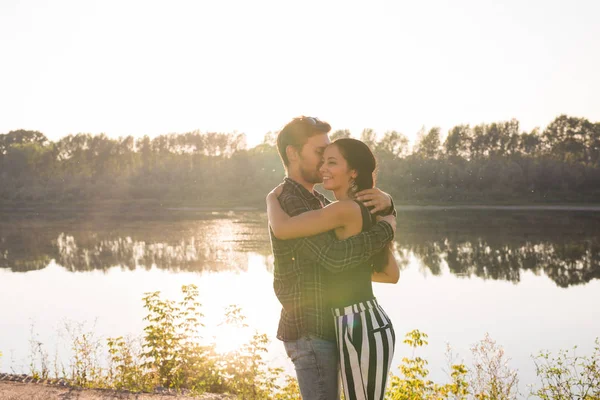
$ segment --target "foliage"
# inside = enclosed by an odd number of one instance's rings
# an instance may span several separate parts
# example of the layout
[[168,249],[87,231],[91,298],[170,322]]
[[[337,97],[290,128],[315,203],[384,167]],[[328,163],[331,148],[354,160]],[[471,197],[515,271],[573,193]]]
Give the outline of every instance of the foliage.
[[417,146],[415,153],[421,157],[430,159],[437,158],[440,153],[441,144],[440,139],[440,128],[434,126],[427,134],[421,133],[419,136]]
[[[55,142],[50,141],[40,132],[20,130],[0,135],[0,204],[18,205],[27,202],[58,204],[118,201],[126,205],[133,200],[145,204],[192,204],[228,206],[262,206],[265,193],[280,182],[284,172],[275,147],[275,134],[269,131],[260,145],[247,150],[244,134],[193,131],[181,134],[168,134],[152,138],[110,138],[105,135],[78,134],[66,136]],[[522,131],[517,120],[495,122],[473,126],[461,124],[451,128],[443,138],[439,128],[433,127],[426,134],[424,128],[412,150],[406,135],[395,131],[384,132],[380,139],[373,129],[365,129],[359,137],[375,151],[380,166],[379,185],[392,194],[398,202],[478,203],[501,202],[552,202],[595,201],[600,193],[600,123],[561,114],[543,130],[536,128],[529,132]],[[332,132],[331,138],[350,136],[348,129]]]
[[247,399],[266,399],[279,388],[276,382],[283,370],[279,368],[268,368],[262,354],[267,352],[266,345],[269,341],[266,334],[255,333],[250,342],[244,345],[238,350],[232,352],[223,357],[223,366],[222,373],[225,378],[225,385],[228,389],[227,392],[235,393],[242,398]]
[[207,376],[206,372],[211,369],[206,367],[210,362],[207,357],[211,347],[202,346],[199,342],[198,330],[202,325],[198,319],[203,316],[198,310],[200,305],[197,301],[198,291],[196,285],[182,286],[184,298],[179,304],[171,300],[161,300],[159,292],[148,293],[143,299],[145,308],[150,312],[144,319],[150,323],[144,328],[145,332],[142,357],[145,361],[141,366],[150,373],[150,380],[154,385],[179,389],[183,387],[201,391],[206,383],[210,384],[213,380],[211,376]]
[[345,129],[343,130],[337,130],[330,134],[330,139],[332,142],[338,139],[343,138],[347,138],[351,137],[351,134],[349,130]]
[[517,372],[509,368],[508,361],[505,356],[504,349],[500,346],[486,334],[484,339],[475,345],[471,350],[474,357],[474,365],[472,371],[471,381],[472,391],[476,399],[485,400],[503,400],[516,399],[518,392],[518,381]]
[[[281,399],[294,398],[298,393],[297,382],[288,376],[285,386],[280,390],[278,383],[283,369],[268,367],[264,358],[269,340],[267,335],[255,332],[250,341],[239,348],[226,353],[215,352],[215,344],[204,344],[200,334],[202,327],[198,288],[194,285],[182,286],[183,299],[178,302],[162,298],[159,292],[146,293],[143,299],[148,315],[144,318],[148,323],[144,330],[145,334],[138,338],[113,337],[107,339],[108,361],[106,366],[101,364],[99,355],[102,349],[101,341],[95,338],[93,332],[84,329],[84,324],[66,324],[72,354],[69,366],[63,373],[64,378],[76,386],[85,387],[124,389],[134,391],[152,391],[157,388],[166,388],[197,394],[206,392],[234,394],[245,399],[266,399],[276,395]],[[37,378],[47,378],[49,373],[48,356],[32,330],[30,362],[32,375]],[[232,305],[226,311],[224,324],[234,332],[247,328],[245,317],[238,306]]]
[[[50,368],[48,360],[48,354],[44,347],[42,342],[38,338],[34,332],[34,328],[32,324],[30,331],[30,338],[29,342],[30,346],[30,363],[29,367],[31,376],[37,379],[47,379],[49,375]],[[40,365],[38,369],[38,360]]]
[[[280,368],[268,368],[263,356],[267,351],[266,345],[270,342],[267,335],[255,332],[250,341],[239,348],[221,355],[218,362],[218,369],[222,384],[221,391],[235,393],[242,398],[255,399],[268,398],[278,387],[276,381],[282,372]],[[240,307],[236,305],[231,305],[226,310],[224,323],[230,331],[232,335],[248,328],[243,314]]]
[[448,348],[447,355],[450,368],[450,382],[443,384],[433,382],[428,377],[427,361],[419,357],[415,357],[416,349],[428,344],[427,335],[419,330],[414,330],[406,334],[404,343],[409,345],[413,350],[413,358],[403,358],[400,367],[401,376],[391,375],[390,386],[386,395],[388,399],[398,400],[435,399],[463,399],[472,398],[482,400],[497,400],[514,399],[517,395],[517,373],[509,368],[508,361],[504,355],[504,350],[499,346],[487,335],[471,349],[474,359],[473,366],[469,369],[462,363],[454,363],[450,348]]
[[275,400],[295,400],[299,399],[301,395],[299,385],[297,379],[291,376],[287,375],[285,379],[285,385],[277,392],[273,398]]
[[108,338],[107,343],[109,355],[108,380],[112,382],[111,386],[117,389],[125,389],[133,391],[152,391],[152,380],[145,372],[142,361],[142,351],[141,344],[136,345],[134,341],[130,339],[126,339],[122,337]]
[[414,330],[407,333],[403,342],[413,348],[413,358],[408,358],[404,357],[399,368],[402,376],[391,375],[389,390],[386,394],[387,399],[398,400],[435,399],[446,399],[451,398],[462,399],[467,395],[469,386],[466,380],[467,368],[462,364],[455,364],[451,365],[451,382],[446,384],[437,384],[428,379],[429,371],[426,366],[428,362],[420,357],[415,357],[415,352],[417,348],[427,345],[428,343],[427,339],[428,335],[418,330]]
[[598,337],[595,342],[595,347],[591,356],[580,356],[576,354],[576,347],[569,351],[561,350],[556,357],[546,351],[539,353],[534,359],[537,374],[541,381],[541,386],[530,393],[544,400],[564,400],[568,399],[587,400],[600,399],[600,343]]
[[65,328],[70,337],[72,356],[69,367],[69,379],[74,385],[87,388],[98,387],[107,387],[108,383],[100,362],[100,356],[102,348],[101,340],[95,336],[94,330],[85,331],[83,324],[78,324],[72,325],[66,324]]
[[[268,367],[264,357],[267,351],[268,336],[255,331],[250,341],[239,348],[225,353],[216,353],[214,344],[203,345],[199,332],[202,327],[197,286],[182,286],[183,300],[178,302],[162,299],[159,292],[146,293],[144,303],[148,311],[145,335],[137,339],[119,337],[107,339],[109,357],[107,367],[100,364],[101,341],[81,324],[65,327],[70,336],[72,355],[68,368],[63,371],[63,376],[73,384],[81,387],[114,388],[135,391],[151,391],[159,387],[165,387],[193,394],[207,392],[231,394],[244,399],[261,399],[288,400],[301,398],[297,380],[291,376],[282,377],[282,369]],[[406,333],[404,342],[414,351],[411,358],[404,357],[399,367],[400,377],[391,373],[386,398],[398,400],[479,399],[493,400],[514,399],[517,395],[517,373],[509,368],[503,349],[488,336],[471,348],[474,360],[472,367],[467,368],[464,363],[454,363],[452,353],[448,347],[449,379],[448,383],[437,383],[429,379],[428,361],[416,355],[417,349],[428,344],[428,335],[417,330]],[[600,398],[600,341],[596,339],[595,351],[588,357],[562,350],[556,358],[544,351],[534,359],[541,386],[530,393],[543,399],[572,399],[591,400]],[[49,376],[48,357],[41,343],[32,333],[31,372],[36,377],[41,378]],[[224,324],[235,333],[248,328],[240,307],[233,305],[226,310]],[[42,367],[37,367],[38,356]],[[283,387],[279,384],[284,377]]]

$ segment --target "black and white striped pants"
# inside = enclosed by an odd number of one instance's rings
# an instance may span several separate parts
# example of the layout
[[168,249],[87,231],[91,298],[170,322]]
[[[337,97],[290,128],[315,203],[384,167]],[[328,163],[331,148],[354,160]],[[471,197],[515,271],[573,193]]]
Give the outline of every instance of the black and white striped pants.
[[379,400],[384,398],[386,384],[393,356],[395,344],[395,333],[391,321],[378,303],[375,299],[340,308],[333,308],[335,324],[343,388],[346,400]]

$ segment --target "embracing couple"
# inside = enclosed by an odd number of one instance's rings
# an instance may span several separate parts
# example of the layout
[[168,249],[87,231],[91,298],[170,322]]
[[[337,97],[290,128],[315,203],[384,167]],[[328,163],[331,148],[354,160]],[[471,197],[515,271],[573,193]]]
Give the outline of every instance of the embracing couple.
[[[368,146],[359,140],[345,138],[330,142],[328,134],[331,129],[329,124],[316,118],[303,116],[292,120],[278,134],[277,147],[287,175],[283,183],[267,195],[267,207],[274,260],[274,291],[282,306],[277,338],[283,341],[286,352],[294,364],[302,398],[306,400],[338,400],[340,396],[340,374],[346,400],[363,399],[383,399],[395,345],[395,334],[390,320],[373,295],[372,282],[397,283],[399,271],[391,246],[396,227],[395,210],[390,196],[374,187],[376,160]],[[337,201],[331,202],[313,189],[318,182],[334,193]]]

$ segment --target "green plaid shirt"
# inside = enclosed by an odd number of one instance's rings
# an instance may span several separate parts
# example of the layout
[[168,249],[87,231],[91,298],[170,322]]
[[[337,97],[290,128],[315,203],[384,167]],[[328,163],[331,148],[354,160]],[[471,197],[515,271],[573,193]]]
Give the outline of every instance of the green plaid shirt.
[[[325,295],[327,290],[325,273],[334,273],[358,266],[367,261],[371,256],[384,248],[393,238],[394,234],[390,225],[384,221],[380,221],[369,230],[344,240],[337,240],[334,230],[310,237],[287,240],[276,239],[270,229],[271,244],[274,256],[274,292],[283,306],[276,338],[285,341],[296,340],[309,334],[328,340],[335,340],[333,318]],[[284,211],[292,217],[307,211],[319,209],[330,202],[324,196],[317,192],[310,193],[306,188],[289,178],[285,178],[283,190],[279,200]]]

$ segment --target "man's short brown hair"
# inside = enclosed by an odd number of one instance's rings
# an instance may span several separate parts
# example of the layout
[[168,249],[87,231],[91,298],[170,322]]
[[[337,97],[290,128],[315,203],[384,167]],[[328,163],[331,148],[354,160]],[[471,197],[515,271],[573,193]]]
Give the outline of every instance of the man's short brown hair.
[[313,117],[300,116],[295,118],[287,124],[285,126],[279,133],[277,137],[277,148],[280,156],[285,167],[289,167],[289,160],[287,156],[286,149],[289,145],[293,146],[300,152],[302,148],[309,138],[318,134],[327,134],[331,129],[330,124]]

